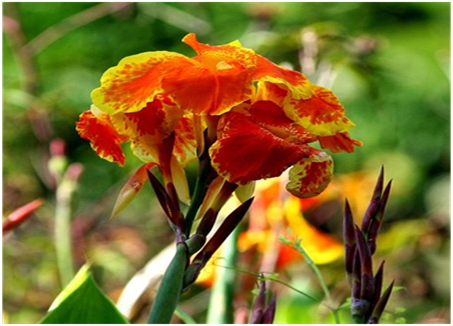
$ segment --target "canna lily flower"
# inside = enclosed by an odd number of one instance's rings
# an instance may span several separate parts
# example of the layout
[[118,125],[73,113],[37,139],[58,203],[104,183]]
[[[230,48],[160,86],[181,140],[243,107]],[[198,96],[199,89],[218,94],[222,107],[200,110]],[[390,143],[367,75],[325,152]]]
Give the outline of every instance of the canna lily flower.
[[101,78],[101,85],[92,92],[93,109],[82,114],[76,128],[83,139],[88,139],[98,155],[122,166],[126,160],[120,144],[131,141],[133,153],[146,163],[157,163],[167,183],[176,175],[181,180],[184,174],[182,168],[202,155],[204,146],[203,131],[208,127],[208,135],[215,135],[208,141],[210,160],[215,171],[229,182],[244,186],[256,180],[278,176],[290,166],[290,182],[287,186],[288,191],[300,198],[312,197],[322,192],[329,183],[333,170],[333,162],[329,154],[308,145],[317,141],[322,148],[334,152],[352,152],[355,146],[361,146],[360,142],[352,139],[348,132],[354,125],[344,114],[344,108],[332,92],[322,87],[311,84],[302,73],[281,67],[241,45],[238,41],[223,45],[213,46],[199,42],[194,34],[189,34],[182,40],[196,51],[194,58],[167,51],[147,52],[127,57],[120,61],[118,65],[107,70]]

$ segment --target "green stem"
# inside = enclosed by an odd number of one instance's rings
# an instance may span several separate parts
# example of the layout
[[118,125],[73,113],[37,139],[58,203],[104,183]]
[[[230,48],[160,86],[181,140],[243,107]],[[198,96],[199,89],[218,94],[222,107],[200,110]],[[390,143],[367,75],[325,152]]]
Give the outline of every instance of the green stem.
[[208,187],[207,181],[209,174],[211,168],[208,161],[202,160],[200,163],[199,172],[195,187],[190,206],[185,217],[185,234],[187,238],[190,236],[193,223],[199,208],[202,203]]
[[62,181],[57,188],[56,197],[55,226],[55,242],[58,268],[62,285],[64,287],[71,281],[75,274],[73,262],[72,248],[71,221],[71,202],[77,183],[66,173]]
[[[292,243],[292,246],[301,253],[307,263],[311,268],[314,272],[328,301],[329,301],[329,306],[333,305],[333,301],[329,290],[321,272],[318,267],[300,243],[296,242],[298,243]],[[331,308],[331,311],[336,323],[340,324],[339,316],[338,313],[337,309]]]
[[188,259],[187,247],[183,244],[178,244],[176,253],[166,271],[160,285],[148,319],[148,324],[169,324],[171,320],[181,296],[183,282],[183,278]]
[[[217,269],[217,274],[215,278],[215,283],[211,293],[210,301],[208,311],[207,324],[232,324],[234,321],[234,307],[233,305],[234,293],[236,286],[236,272],[232,269],[225,269]],[[224,254],[222,255],[225,259],[225,264],[233,268],[236,267],[238,253],[237,246],[237,242],[239,234],[239,228],[237,227],[225,242]]]

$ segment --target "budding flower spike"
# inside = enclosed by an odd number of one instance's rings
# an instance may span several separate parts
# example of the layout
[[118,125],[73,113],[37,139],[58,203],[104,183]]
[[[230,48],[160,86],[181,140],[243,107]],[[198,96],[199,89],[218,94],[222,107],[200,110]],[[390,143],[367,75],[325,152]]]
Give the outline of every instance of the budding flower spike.
[[363,219],[361,228],[352,224],[354,223],[350,206],[347,200],[345,202],[345,210],[343,224],[344,231],[345,254],[345,267],[351,287],[351,315],[357,323],[378,323],[380,317],[390,297],[394,282],[389,287],[381,297],[381,293],[384,276],[384,266],[385,262],[382,262],[376,274],[373,277],[373,269],[372,256],[376,250],[376,240],[383,222],[385,209],[389,198],[392,182],[390,180],[383,192],[384,169],[382,168],[369,205]]
[[256,296],[252,309],[249,324],[272,324],[274,320],[276,309],[276,294],[274,293],[268,303],[266,299],[267,297],[267,293],[265,284],[265,280],[260,280],[258,285],[259,289],[257,297]]

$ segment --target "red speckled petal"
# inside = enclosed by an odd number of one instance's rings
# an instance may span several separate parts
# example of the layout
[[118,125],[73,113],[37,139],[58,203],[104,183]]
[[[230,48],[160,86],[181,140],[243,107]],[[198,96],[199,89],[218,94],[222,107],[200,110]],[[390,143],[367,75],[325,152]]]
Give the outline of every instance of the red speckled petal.
[[183,166],[187,166],[191,162],[197,159],[197,146],[198,146],[193,126],[193,122],[191,118],[187,117],[183,117],[180,121],[175,130],[175,141],[173,150],[173,154],[176,158],[179,163]]
[[192,60],[182,55],[175,53],[163,51],[143,53],[127,57],[121,60],[118,65],[107,70],[101,78],[101,86],[93,91],[91,95],[93,103],[101,110],[110,114],[132,112],[140,111],[148,102],[152,102],[157,94],[163,93],[161,83],[163,76],[173,71],[182,71],[193,64]]
[[159,152],[164,139],[170,136],[172,132],[176,129],[182,117],[182,111],[167,97],[163,95],[158,95],[153,102],[149,102],[141,111],[130,113],[111,115],[111,121],[115,128],[120,134],[128,136],[132,143],[132,148],[135,155],[145,162],[159,162]]
[[76,128],[81,138],[89,140],[92,147],[99,156],[111,162],[117,163],[121,166],[123,166],[125,162],[125,157],[121,147],[121,143],[127,141],[128,137],[120,135],[114,128],[110,120],[110,117],[106,114],[101,114],[97,116],[91,111],[86,111],[80,115],[80,119],[76,124]]
[[330,136],[341,132],[345,132],[355,126],[344,114],[344,109],[334,94],[328,89],[318,86],[313,86],[314,93],[311,98],[302,100],[293,100],[290,105],[284,107],[285,113],[294,121],[301,125],[314,135],[321,136]]
[[293,99],[307,99],[311,97],[313,93],[312,85],[306,77],[302,73],[276,65],[264,57],[257,55],[257,67],[254,76],[254,80],[259,81],[286,86],[290,92]]
[[290,182],[287,184],[286,189],[295,196],[301,198],[306,198],[318,195],[326,188],[330,181],[333,171],[333,160],[329,155],[321,151],[315,149],[311,149],[311,156],[302,159],[289,170],[289,176]]
[[222,118],[219,124],[221,125],[222,131],[220,139],[214,143],[210,150],[210,155],[212,159],[212,165],[221,176],[225,177],[228,181],[244,185],[250,181],[279,176],[285,170],[290,166],[301,160],[306,155],[303,147],[287,142],[251,121],[243,114],[235,112],[231,112]]
[[351,138],[350,134],[346,132],[343,133],[340,133],[333,136],[326,136],[322,137],[322,136],[318,137],[319,142],[322,148],[327,149],[334,153],[341,152],[354,152],[354,146],[362,146],[362,142],[356,140]]

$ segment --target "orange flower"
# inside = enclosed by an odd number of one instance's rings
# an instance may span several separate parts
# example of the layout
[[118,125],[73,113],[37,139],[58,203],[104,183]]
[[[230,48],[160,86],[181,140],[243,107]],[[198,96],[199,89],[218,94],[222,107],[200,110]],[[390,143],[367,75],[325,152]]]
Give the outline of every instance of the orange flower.
[[210,139],[209,145],[215,141],[209,151],[213,166],[219,175],[231,182],[244,185],[254,180],[279,176],[283,171],[292,166],[289,183],[287,189],[296,196],[303,198],[317,195],[328,185],[333,168],[333,162],[328,154],[307,145],[318,140],[321,147],[334,152],[351,152],[362,143],[351,138],[347,131],[355,125],[344,115],[344,109],[333,93],[322,87],[311,84],[303,74],[278,66],[251,50],[245,48],[237,41],[225,45],[213,46],[198,42],[195,34],[189,34],[182,40],[196,51],[196,56],[190,58],[177,53],[163,51],[147,52],[125,58],[116,66],[107,70],[101,78],[101,86],[92,92],[93,109],[82,114],[76,127],[82,138],[88,139],[98,155],[124,166],[125,158],[120,144],[131,141],[134,154],[147,163],[157,163],[161,169],[179,169],[177,174],[181,176],[181,169],[203,152],[203,130],[208,127],[208,135],[214,135],[217,125],[217,139]]

